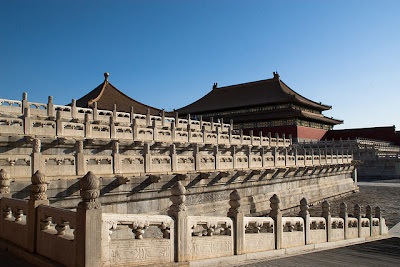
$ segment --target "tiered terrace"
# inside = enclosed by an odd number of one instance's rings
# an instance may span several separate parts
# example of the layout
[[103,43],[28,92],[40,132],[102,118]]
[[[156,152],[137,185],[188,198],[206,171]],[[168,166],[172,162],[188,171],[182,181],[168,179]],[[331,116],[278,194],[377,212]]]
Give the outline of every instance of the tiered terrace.
[[[272,193],[279,193],[285,208],[295,206],[302,196],[306,196],[314,203],[326,198],[355,191],[356,187],[351,177],[353,156],[350,149],[307,149],[293,147],[291,138],[283,136],[244,135],[233,132],[232,123],[197,120],[190,118],[184,119],[144,114],[117,112],[116,106],[110,111],[94,108],[78,108],[73,100],[70,106],[54,105],[51,96],[47,104],[30,102],[24,93],[22,101],[0,100],[0,167],[9,172],[14,180],[10,190],[19,198],[27,197],[27,180],[40,169],[50,180],[49,199],[60,206],[72,208],[76,205],[78,190],[76,180],[89,171],[101,177],[102,204],[112,211],[135,213],[139,212],[166,213],[169,204],[167,191],[177,179],[190,188],[190,201],[194,213],[200,211],[209,214],[219,214],[223,211],[216,203],[227,200],[229,190],[237,189],[244,195],[248,214],[265,212],[265,204]],[[140,201],[143,206],[132,205],[132,201]]]
[[9,197],[9,174],[4,170],[0,170],[0,185],[2,217],[0,223],[0,234],[2,246],[36,262],[48,265],[52,263],[68,266],[129,266],[178,262],[187,262],[210,258],[238,255],[251,258],[262,257],[275,250],[278,256],[294,248],[310,249],[325,247],[330,243],[341,244],[346,240],[360,241],[371,238],[376,238],[387,235],[388,231],[379,207],[375,208],[375,217],[372,213],[372,208],[367,205],[365,216],[361,212],[361,207],[357,204],[354,208],[353,216],[348,215],[346,203],[341,204],[339,216],[332,216],[329,203],[325,200],[322,204],[322,211],[320,217],[310,217],[307,200],[303,198],[300,203],[300,211],[297,217],[283,217],[280,206],[280,200],[276,194],[271,197],[269,215],[264,217],[245,217],[242,207],[242,200],[237,190],[233,190],[230,194],[229,206],[225,203],[226,216],[219,217],[209,216],[190,216],[186,204],[186,189],[178,180],[171,189],[171,204],[167,215],[117,214],[103,213],[98,197],[100,180],[90,171],[79,181],[82,200],[74,211],[49,206],[46,193],[47,189],[46,177],[38,171],[32,177],[30,200],[13,199]]

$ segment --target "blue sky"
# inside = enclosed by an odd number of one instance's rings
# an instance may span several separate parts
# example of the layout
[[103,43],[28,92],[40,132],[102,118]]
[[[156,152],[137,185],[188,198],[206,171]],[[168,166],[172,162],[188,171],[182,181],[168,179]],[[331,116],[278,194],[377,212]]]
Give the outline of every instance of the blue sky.
[[325,115],[345,120],[345,124],[337,128],[351,128],[395,125],[400,129],[400,29],[400,1],[252,1],[100,1],[2,1],[0,12],[0,98],[21,99],[22,93],[27,91],[29,101],[46,102],[48,95],[53,95],[55,104],[67,104],[73,98],[79,98],[103,82],[103,72],[110,72],[109,81],[122,91],[137,100],[149,105],[170,110],[184,106],[198,99],[210,91],[214,82],[218,82],[218,86],[223,86],[271,78],[273,71],[278,71],[283,81],[300,94],[313,100],[334,106]]

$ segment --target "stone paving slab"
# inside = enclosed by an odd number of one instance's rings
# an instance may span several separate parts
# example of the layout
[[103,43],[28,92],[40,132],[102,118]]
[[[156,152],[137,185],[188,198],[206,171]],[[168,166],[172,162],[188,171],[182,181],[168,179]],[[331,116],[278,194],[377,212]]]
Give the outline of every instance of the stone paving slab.
[[243,263],[239,263],[231,266],[252,266],[256,267],[267,266],[326,266],[330,267],[343,266],[352,266],[377,266],[381,267],[390,266],[400,266],[400,238],[394,237],[385,239],[333,249],[310,253],[297,255],[289,257],[259,261],[255,261]]

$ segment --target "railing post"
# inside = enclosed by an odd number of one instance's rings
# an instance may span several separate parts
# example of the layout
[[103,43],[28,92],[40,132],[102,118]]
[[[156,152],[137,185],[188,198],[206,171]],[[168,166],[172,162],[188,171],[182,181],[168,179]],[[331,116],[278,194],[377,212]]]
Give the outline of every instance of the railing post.
[[45,175],[38,170],[31,178],[31,193],[30,198],[28,202],[28,210],[26,216],[26,222],[28,230],[28,250],[32,253],[36,252],[36,247],[37,223],[37,207],[40,205],[49,205],[49,201],[48,201],[46,193],[47,189],[47,185]]
[[4,197],[11,198],[11,195],[9,187],[10,185],[10,175],[6,170],[2,169],[0,171],[0,200]]
[[358,237],[361,237],[361,228],[362,230],[361,225],[361,208],[359,204],[355,204],[354,207],[354,217],[357,218],[358,224]]
[[110,131],[110,138],[112,139],[116,139],[116,128],[115,121],[116,123],[116,118],[112,117],[110,117],[109,123],[110,127],[109,125],[110,129],[109,127]]
[[113,140],[115,141],[112,141],[112,148],[113,166],[113,170],[114,174],[118,174],[122,172],[121,167],[120,157],[119,148],[119,143],[117,140]]
[[220,154],[218,144],[216,145],[214,145],[214,150],[215,166],[215,170],[216,170],[220,169]]
[[170,149],[171,165],[171,170],[173,171],[177,171],[177,160],[176,145],[174,142],[172,145],[171,143]]
[[375,210],[375,217],[378,218],[379,218],[379,234],[382,235],[383,233],[383,225],[384,227],[383,220],[384,220],[382,214],[380,207],[376,207]]
[[144,144],[144,160],[145,172],[150,172],[151,170],[151,153],[150,148],[151,150],[150,143],[146,142]]
[[90,138],[92,136],[91,129],[92,131],[91,127],[90,116],[88,113],[85,113],[84,121],[85,129],[85,136],[86,138]]
[[63,131],[64,133],[63,129],[61,112],[60,110],[57,110],[56,115],[56,136],[60,137],[63,136]]
[[76,120],[77,118],[77,113],[76,100],[74,99],[72,99],[71,106],[71,116],[73,120]]
[[78,140],[77,142],[76,140],[76,171],[77,175],[84,175],[86,172],[86,164],[84,156],[83,149],[84,144],[82,140]]
[[27,97],[27,93],[25,92],[23,93],[22,104],[22,113],[26,112],[25,111],[25,109],[29,109],[29,107]]
[[269,214],[270,217],[274,219],[274,225],[275,245],[275,249],[279,249],[281,248],[283,233],[282,214],[280,210],[280,201],[279,197],[275,194],[270,198],[270,204],[271,210]]
[[193,145],[193,154],[195,165],[195,170],[198,171],[200,170],[200,166],[201,162],[200,161],[201,157],[199,151],[200,149],[198,144],[196,143],[194,144]]
[[32,125],[30,115],[30,108],[27,103],[27,105],[28,107],[23,110],[23,114],[24,130],[24,134],[29,135],[31,134],[32,129]]
[[99,195],[99,180],[92,172],[88,172],[79,182],[80,186],[80,193],[82,200],[78,205],[76,213],[75,245],[75,266],[81,267],[86,266],[84,267],[92,266],[94,267],[101,266],[101,248],[102,216],[101,204],[98,199]]
[[366,208],[366,218],[370,219],[369,220],[369,226],[370,232],[370,236],[372,236],[372,220],[373,216],[372,213],[372,209],[370,205],[367,205]]
[[322,212],[321,216],[325,218],[326,222],[327,240],[327,242],[330,242],[332,238],[331,239],[332,229],[331,220],[330,205],[328,201],[326,200],[322,202]]
[[41,143],[40,139],[36,138],[34,139],[33,139],[32,158],[32,172],[34,173],[39,170],[42,169],[41,167],[42,162],[41,157]]
[[47,111],[47,116],[53,120],[54,120],[55,116],[54,111],[53,96],[49,96],[48,98]]
[[310,243],[310,215],[308,209],[308,203],[306,199],[307,198],[302,198],[300,202],[300,209],[299,216],[303,218],[304,222],[305,243],[305,245],[311,244]]
[[339,217],[343,219],[344,221],[344,239],[347,239],[348,237],[348,231],[349,227],[348,224],[348,219],[347,204],[343,202],[340,203],[340,208]]
[[171,189],[171,194],[170,199],[173,203],[170,207],[168,214],[169,216],[173,217],[175,225],[174,230],[175,261],[180,262],[187,261],[189,252],[190,233],[188,223],[188,215],[186,209],[185,202],[186,196],[185,198],[186,188],[178,180]]
[[237,190],[235,188],[230,194],[230,200],[229,202],[230,208],[227,214],[227,216],[231,218],[233,221],[233,228],[234,250],[234,254],[237,255],[243,254],[244,250],[245,227],[244,224],[244,215],[242,209],[240,208],[241,204],[241,198]]

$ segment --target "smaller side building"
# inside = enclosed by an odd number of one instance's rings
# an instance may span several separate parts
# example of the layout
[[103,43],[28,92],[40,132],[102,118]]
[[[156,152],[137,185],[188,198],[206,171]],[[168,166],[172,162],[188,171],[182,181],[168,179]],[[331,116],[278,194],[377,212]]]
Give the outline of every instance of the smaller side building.
[[252,129],[254,134],[258,135],[260,131],[267,133],[292,135],[292,138],[296,141],[320,140],[335,125],[343,123],[343,121],[327,117],[322,114],[323,111],[331,109],[331,106],[316,102],[302,96],[287,86],[280,78],[277,72],[273,72],[273,78],[264,80],[223,87],[219,87],[214,83],[213,90],[200,99],[182,108],[176,110],[180,116],[186,116],[188,115],[198,117],[202,115],[203,119],[210,120],[211,117],[223,119],[225,121],[233,120],[235,129],[242,129],[246,134]]

